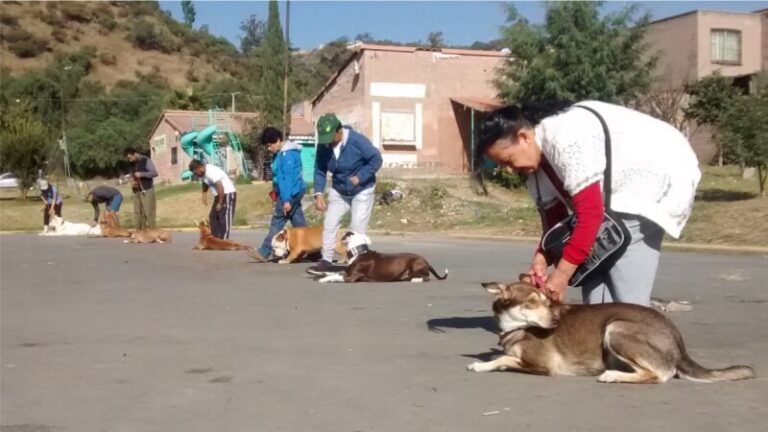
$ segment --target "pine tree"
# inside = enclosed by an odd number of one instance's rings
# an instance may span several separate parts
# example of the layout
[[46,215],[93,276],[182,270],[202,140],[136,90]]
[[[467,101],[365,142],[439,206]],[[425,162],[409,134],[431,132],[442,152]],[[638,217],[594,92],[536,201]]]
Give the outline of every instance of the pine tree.
[[269,13],[267,24],[267,30],[261,45],[262,72],[260,80],[260,95],[262,99],[260,112],[265,124],[281,129],[283,125],[283,93],[285,42],[279,16],[277,0],[270,0]]
[[196,18],[196,11],[194,6],[191,0],[181,0],[182,13],[183,11],[185,25],[190,28],[192,28]]

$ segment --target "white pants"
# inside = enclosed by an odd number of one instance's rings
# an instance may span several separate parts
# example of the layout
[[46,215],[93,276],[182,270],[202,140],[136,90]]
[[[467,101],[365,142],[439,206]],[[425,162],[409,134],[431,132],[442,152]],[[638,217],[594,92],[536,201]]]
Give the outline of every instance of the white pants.
[[584,304],[594,304],[614,302],[630,303],[649,306],[657,270],[661,245],[664,234],[664,230],[652,221],[638,216],[622,215],[621,218],[631,234],[631,243],[620,258],[616,262],[601,278],[597,276],[587,282],[582,288],[582,296]]
[[351,217],[350,230],[362,234],[366,233],[368,223],[372,214],[374,203],[374,192],[375,186],[370,187],[353,196],[343,196],[333,189],[329,192],[327,208],[324,221],[322,259],[332,263],[336,241],[336,237],[341,221],[345,214],[351,210]]

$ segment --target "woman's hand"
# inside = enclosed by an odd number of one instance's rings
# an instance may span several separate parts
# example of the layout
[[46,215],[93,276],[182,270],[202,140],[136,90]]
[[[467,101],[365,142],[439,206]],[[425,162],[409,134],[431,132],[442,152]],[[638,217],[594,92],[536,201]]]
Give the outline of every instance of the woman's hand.
[[546,269],[548,268],[546,256],[539,250],[537,250],[534,256],[531,264],[527,273],[533,280],[537,287],[542,288],[544,287],[539,285],[547,281]]
[[570,279],[578,267],[578,265],[569,262],[565,259],[561,259],[556,268],[547,278],[542,291],[553,301],[562,302],[565,298],[565,294],[568,287]]
[[542,290],[552,301],[563,302],[565,298],[565,294],[568,287],[569,276],[564,276],[562,272],[556,270],[549,275],[546,279],[545,284]]

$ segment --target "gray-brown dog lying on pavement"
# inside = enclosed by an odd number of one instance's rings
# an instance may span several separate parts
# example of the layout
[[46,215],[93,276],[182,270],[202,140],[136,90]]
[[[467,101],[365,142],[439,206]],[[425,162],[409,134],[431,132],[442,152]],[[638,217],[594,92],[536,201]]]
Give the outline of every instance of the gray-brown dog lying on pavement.
[[447,268],[444,275],[440,276],[430,264],[422,257],[413,253],[383,254],[368,249],[371,242],[368,236],[350,231],[342,237],[341,241],[347,252],[348,267],[342,272],[328,273],[317,280],[322,283],[333,282],[397,282],[401,281],[422,282],[428,280],[431,275],[440,280],[447,278]]
[[675,376],[699,382],[711,382],[755,378],[753,368],[746,366],[733,366],[721,369],[707,369],[694,362],[686,352],[682,337],[673,323],[661,313],[653,309],[632,304],[612,303],[593,305],[566,305],[552,302],[532,285],[528,275],[521,275],[521,282],[508,284],[484,283],[483,287],[495,296],[493,310],[501,331],[499,343],[506,354],[490,362],[476,362],[467,366],[470,371],[481,372],[510,369],[542,375],[566,375],[599,376],[598,381],[605,383],[662,383]]

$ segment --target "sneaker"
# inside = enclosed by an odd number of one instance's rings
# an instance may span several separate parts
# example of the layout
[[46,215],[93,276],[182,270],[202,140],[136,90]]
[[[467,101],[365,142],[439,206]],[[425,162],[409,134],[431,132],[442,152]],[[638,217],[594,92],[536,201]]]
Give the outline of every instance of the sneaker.
[[257,262],[264,263],[269,262],[268,258],[265,258],[261,253],[256,250],[250,250],[246,253]]
[[316,276],[324,276],[328,273],[333,271],[333,265],[329,262],[324,260],[320,260],[316,265],[309,267],[306,271],[310,274]]

